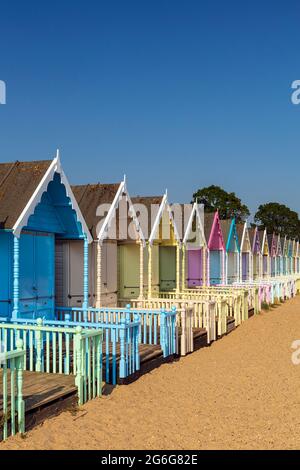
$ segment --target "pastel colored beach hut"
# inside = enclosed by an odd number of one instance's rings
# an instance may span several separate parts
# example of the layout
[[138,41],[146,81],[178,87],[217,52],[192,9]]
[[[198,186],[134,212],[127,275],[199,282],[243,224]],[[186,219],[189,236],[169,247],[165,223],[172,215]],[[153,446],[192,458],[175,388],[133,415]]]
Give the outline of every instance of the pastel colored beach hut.
[[135,196],[131,199],[139,218],[139,222],[146,242],[146,248],[144,251],[144,256],[143,263],[144,267],[143,286],[143,291],[141,297],[148,295],[148,282],[151,276],[151,285],[150,291],[152,296],[158,295],[160,288],[160,278],[159,255],[159,244],[155,243],[152,243],[151,250],[151,275],[150,277],[148,272],[149,266],[149,240],[153,226],[158,216],[159,211],[163,201],[163,196]]
[[283,275],[287,275],[288,273],[288,248],[289,242],[286,236],[285,236],[281,238],[282,256],[282,273]]
[[268,240],[267,233],[266,229],[262,230],[258,230],[258,234],[260,242],[261,250],[261,277],[266,278],[270,276],[270,252]]
[[[135,298],[139,296],[143,286],[140,271],[143,267],[144,238],[127,189],[126,178],[122,182],[113,184],[92,184],[72,186],[74,194],[91,234],[92,240],[89,251],[89,305],[98,308],[103,306],[116,307],[118,303],[118,298]],[[64,269],[64,274],[61,284],[62,302],[70,306],[78,306],[81,302],[83,293],[79,274],[84,264],[84,254],[81,245],[73,240],[60,242],[60,253],[61,263]]]
[[240,223],[236,224],[237,234],[240,246],[240,274],[239,274],[241,282],[251,281],[252,265],[252,254],[251,243],[249,234],[249,230],[247,226],[247,222],[243,222],[245,223]]
[[261,255],[260,240],[257,227],[251,227],[249,230],[249,236],[252,249],[252,265],[251,280],[258,280],[261,276]]
[[225,284],[232,284],[239,281],[239,274],[240,250],[237,233],[235,219],[229,220],[222,220],[220,221],[224,242],[225,240]]
[[152,278],[155,272],[158,273],[159,289],[162,292],[175,290],[180,291],[181,249],[181,240],[179,232],[176,225],[173,212],[168,200],[167,191],[163,197],[156,217],[154,221],[148,242],[148,298],[151,298],[155,293],[152,288],[153,282]]
[[[0,276],[0,317],[5,318],[36,318],[40,317],[51,319],[55,318],[55,308],[57,300],[56,282],[60,276],[60,267],[56,263],[56,258],[55,254],[60,240],[78,240],[84,251],[88,252],[88,244],[91,240],[90,234],[57,155],[54,160],[6,163],[0,164],[0,261],[1,265]],[[83,291],[82,305],[87,307],[88,299],[88,279],[85,273],[88,268],[87,260],[80,273],[80,280]]]
[[204,214],[204,230],[207,243],[207,275],[208,285],[225,284],[225,244],[223,236],[218,211],[213,214],[209,213]]
[[271,234],[267,234],[269,247],[270,257],[270,275],[274,278],[277,274],[277,260],[278,240],[278,236],[275,233]]
[[183,289],[186,287],[191,288],[199,286],[205,286],[207,282],[207,278],[206,274],[207,268],[207,247],[204,229],[204,217],[203,208],[195,202],[192,207],[192,209],[183,238],[183,248],[182,265],[183,271],[182,275]]
[[296,251],[295,268],[295,273],[298,274],[300,273],[300,246],[299,239],[296,243]]
[[288,274],[293,274],[293,267],[294,249],[294,240],[289,239],[288,242]]
[[282,241],[282,237],[279,233],[277,236],[276,259],[276,276],[279,276],[283,274],[283,260]]

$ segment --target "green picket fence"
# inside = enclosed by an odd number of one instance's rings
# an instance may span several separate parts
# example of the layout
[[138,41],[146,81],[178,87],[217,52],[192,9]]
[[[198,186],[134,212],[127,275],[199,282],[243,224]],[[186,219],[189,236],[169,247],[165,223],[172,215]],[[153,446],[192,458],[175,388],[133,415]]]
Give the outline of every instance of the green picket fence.
[[78,389],[78,403],[82,404],[89,400],[97,397],[102,394],[102,348],[103,334],[101,330],[89,329],[84,329],[79,326],[72,328],[48,326],[44,326],[42,319],[37,319],[36,324],[0,323],[0,340],[5,352],[14,349],[19,339],[23,341],[26,356],[23,363],[23,369],[35,372],[40,372],[58,374],[75,375],[75,383]]
[[5,440],[10,435],[14,435],[18,432],[23,434],[25,431],[25,409],[23,397],[23,371],[25,359],[25,351],[23,348],[23,341],[19,339],[16,343],[16,349],[9,351],[0,354],[2,379],[2,415],[0,415],[0,436]]

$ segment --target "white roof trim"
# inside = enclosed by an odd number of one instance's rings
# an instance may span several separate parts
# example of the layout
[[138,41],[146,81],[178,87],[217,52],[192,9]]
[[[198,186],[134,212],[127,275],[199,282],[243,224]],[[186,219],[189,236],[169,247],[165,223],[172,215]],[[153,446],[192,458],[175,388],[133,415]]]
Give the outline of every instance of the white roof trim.
[[181,244],[181,241],[179,235],[173,216],[171,212],[171,209],[167,199],[167,189],[164,195],[155,220],[149,239],[149,244],[151,245],[154,241],[156,237],[156,233],[164,211],[166,207],[169,215],[169,216],[174,228],[175,237],[178,243]]
[[202,225],[201,217],[199,211],[199,207],[197,202],[193,203],[193,207],[188,223],[184,237],[183,242],[183,244],[187,244],[188,239],[192,225],[193,219],[195,213],[198,220],[199,225],[197,225],[200,230],[203,242],[203,246],[207,246],[204,231],[204,229]]
[[86,236],[89,243],[92,243],[92,237],[81,212],[62,167],[59,157],[59,152],[53,160],[41,181],[35,190],[15,224],[13,230],[14,235],[19,238],[23,227],[27,225],[29,217],[33,214],[36,207],[41,200],[43,193],[47,191],[48,185],[53,179],[55,173],[59,173],[61,177],[61,181],[65,187],[67,196],[69,197],[71,201],[72,209],[75,210],[77,216],[77,220],[81,223],[83,232]]
[[105,237],[107,228],[110,224],[112,220],[115,215],[115,211],[117,208],[124,192],[125,192],[127,200],[129,204],[129,210],[131,214],[130,216],[133,220],[135,224],[139,237],[145,247],[145,239],[138,219],[133,205],[128,192],[126,184],[126,176],[124,176],[123,182],[121,182],[117,192],[111,205],[108,212],[103,224],[102,225],[98,235],[98,239],[101,243]]
[[[245,242],[245,237],[247,225],[247,222],[244,222],[244,224],[242,236],[240,242],[240,251],[242,254],[243,250],[243,246]],[[251,250],[251,242],[249,243],[250,245],[250,252]]]

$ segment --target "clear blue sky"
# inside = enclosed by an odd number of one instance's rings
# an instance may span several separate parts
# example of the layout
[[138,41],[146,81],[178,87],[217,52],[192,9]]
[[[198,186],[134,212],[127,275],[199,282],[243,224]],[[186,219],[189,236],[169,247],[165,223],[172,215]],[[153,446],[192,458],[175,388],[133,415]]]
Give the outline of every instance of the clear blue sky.
[[299,182],[300,178],[300,106],[291,105],[291,82],[300,78],[300,7],[297,1],[179,1],[174,0],[40,1],[13,1],[3,0],[0,7],[0,79],[7,83],[7,104],[0,107],[0,161],[42,159],[52,157],[59,146],[64,167],[71,182],[78,183],[119,181],[126,172],[131,194],[160,194],[167,186],[172,201],[189,202],[194,191],[204,185],[219,184],[228,190],[236,192],[253,211],[260,202],[279,201],[300,212]]

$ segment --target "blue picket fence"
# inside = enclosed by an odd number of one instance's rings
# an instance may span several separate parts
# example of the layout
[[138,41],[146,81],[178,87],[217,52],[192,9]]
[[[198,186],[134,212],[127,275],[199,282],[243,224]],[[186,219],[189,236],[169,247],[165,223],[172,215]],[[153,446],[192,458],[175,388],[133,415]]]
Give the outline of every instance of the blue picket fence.
[[164,358],[176,354],[177,333],[176,320],[177,311],[175,306],[170,310],[159,309],[157,310],[142,308],[131,308],[129,303],[126,308],[90,308],[86,309],[74,307],[56,307],[56,318],[61,321],[72,321],[80,324],[85,323],[101,325],[118,325],[124,320],[129,323],[138,319],[140,323],[139,328],[139,341],[141,344],[154,345],[160,345]]
[[[134,321],[129,321],[124,318],[117,324],[98,323],[79,321],[73,321],[68,319],[60,320],[50,320],[42,319],[43,326],[67,328],[74,328],[79,326],[85,329],[101,329],[103,332],[103,347],[101,350],[101,362],[103,366],[105,374],[105,381],[114,385],[117,383],[117,378],[123,379],[127,377],[140,369],[139,344],[139,336],[140,322],[137,316]],[[36,319],[18,319],[15,323],[23,325],[35,325],[39,321]]]

